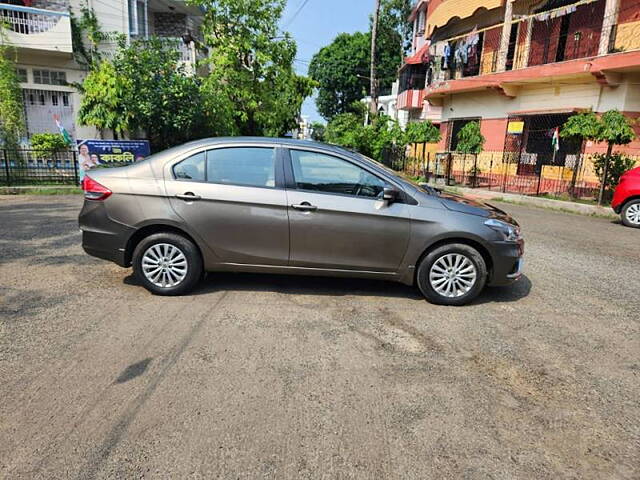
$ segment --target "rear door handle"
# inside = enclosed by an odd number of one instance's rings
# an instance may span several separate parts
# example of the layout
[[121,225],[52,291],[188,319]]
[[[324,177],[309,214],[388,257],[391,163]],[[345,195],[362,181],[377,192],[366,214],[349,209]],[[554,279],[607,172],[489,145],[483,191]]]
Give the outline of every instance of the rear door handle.
[[302,202],[304,203],[291,205],[291,208],[302,211],[306,211],[308,212],[317,210],[318,207],[311,204],[307,202]]
[[175,194],[176,198],[187,201],[196,201],[201,199],[201,196],[193,194],[192,192],[186,192],[183,194]]

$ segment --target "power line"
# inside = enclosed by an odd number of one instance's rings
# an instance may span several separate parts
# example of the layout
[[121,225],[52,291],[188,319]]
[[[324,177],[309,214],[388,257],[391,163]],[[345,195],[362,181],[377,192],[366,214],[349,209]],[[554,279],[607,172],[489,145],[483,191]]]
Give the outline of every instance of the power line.
[[285,28],[289,26],[301,12],[305,6],[309,1],[310,0],[303,0],[301,4],[294,14],[293,15],[283,26],[283,28]]

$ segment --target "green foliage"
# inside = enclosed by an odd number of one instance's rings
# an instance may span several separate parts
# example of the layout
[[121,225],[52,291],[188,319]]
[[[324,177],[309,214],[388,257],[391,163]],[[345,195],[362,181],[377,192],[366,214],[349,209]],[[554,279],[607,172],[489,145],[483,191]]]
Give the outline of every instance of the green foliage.
[[382,162],[384,149],[394,147],[406,147],[406,137],[396,121],[387,116],[374,116],[370,125],[363,125],[363,119],[352,113],[343,113],[335,116],[327,126],[325,134],[325,141],[353,150]]
[[311,125],[311,138],[316,141],[324,141],[326,127],[323,123],[317,122],[312,122]]
[[365,77],[369,75],[370,41],[370,35],[359,32],[351,34],[345,33],[339,34],[330,45],[324,47],[313,56],[309,68],[309,74],[319,85],[316,103],[319,112],[325,119],[330,119],[336,115],[344,113],[356,113],[353,105],[366,95],[370,81]]
[[[72,43],[75,61],[86,68],[91,69],[99,63],[102,58],[98,48],[100,43],[108,38],[108,35],[102,32],[98,21],[93,9],[88,6],[86,0],[80,5],[80,16],[78,17],[70,10],[70,14]],[[84,43],[86,39],[88,46]]]
[[278,26],[284,6],[284,0],[191,0],[191,4],[201,6],[205,12],[202,27],[204,42],[210,53],[206,61],[210,69],[209,75],[204,79],[202,88],[207,114],[211,121],[211,133],[219,135],[257,135],[278,136],[297,126],[297,117],[304,99],[311,94],[316,83],[307,78],[296,74],[293,67],[296,51],[296,44],[288,33],[280,34]]
[[565,123],[560,131],[560,136],[566,138],[581,140],[594,140],[598,139],[602,130],[602,124],[596,115],[592,111],[571,116]]
[[64,135],[52,133],[40,133],[32,135],[29,141],[32,149],[34,150],[34,154],[39,158],[46,158],[47,156],[67,149],[68,145],[63,136]]
[[600,118],[593,112],[584,113],[572,116],[565,123],[560,133],[562,137],[582,139],[590,140],[598,142],[605,142],[611,145],[624,145],[629,143],[635,138],[635,134],[629,121],[623,114],[616,110],[609,110],[603,114]]
[[128,102],[132,89],[131,79],[120,76],[112,61],[104,60],[98,64],[94,70],[90,72],[82,84],[83,96],[78,115],[78,120],[81,125],[91,125],[101,130],[110,129],[117,135],[123,135],[131,128],[132,106]]
[[434,143],[439,142],[441,137],[440,130],[429,121],[424,121],[420,122],[410,122],[407,126],[405,132],[407,144],[412,143],[421,143],[425,142],[430,143]]
[[179,53],[175,44],[156,38],[136,40],[127,45],[121,40],[112,60],[102,60],[83,82],[84,94],[79,113],[80,124],[95,126],[100,129],[111,129],[118,135],[145,133],[154,149],[163,149],[202,136],[204,132],[206,119],[203,107],[204,101],[197,78],[186,74],[183,64],[179,64]]
[[5,148],[14,149],[18,147],[20,139],[26,130],[23,108],[22,95],[17,75],[15,62],[10,57],[12,51],[4,42],[4,36],[3,27],[0,25],[0,63],[0,142]]
[[457,151],[466,154],[478,154],[483,150],[483,146],[485,142],[485,139],[481,133],[479,121],[470,121],[457,133]]
[[602,127],[597,138],[598,140],[606,142],[610,145],[625,145],[630,143],[635,138],[635,134],[628,119],[621,113],[617,110],[609,110],[603,114],[600,120]]
[[[605,190],[612,190],[618,185],[621,175],[635,166],[635,161],[628,157],[619,153],[610,154],[609,165],[607,171],[607,177],[605,180]],[[604,172],[604,168],[607,156],[606,154],[595,154],[593,161],[595,172],[599,178],[602,178]]]

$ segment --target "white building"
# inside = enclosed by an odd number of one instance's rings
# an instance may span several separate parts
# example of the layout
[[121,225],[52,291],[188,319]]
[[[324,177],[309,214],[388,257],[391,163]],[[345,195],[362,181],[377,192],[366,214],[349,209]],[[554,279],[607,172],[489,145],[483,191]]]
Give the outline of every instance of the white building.
[[[153,35],[176,39],[176,48],[180,48],[183,60],[191,70],[195,67],[196,51],[194,42],[185,43],[182,36],[197,38],[203,13],[196,7],[187,5],[185,1],[172,0],[0,0],[0,21],[5,25],[4,32],[9,43],[17,48],[17,67],[24,100],[28,135],[44,132],[58,132],[54,118],[58,116],[61,122],[74,138],[99,138],[95,128],[78,126],[75,121],[81,101],[80,94],[68,84],[82,81],[87,72],[74,58],[71,15],[77,18],[81,15],[81,6],[86,4],[95,13],[101,32],[123,34],[129,39]],[[116,46],[112,39],[100,45],[100,51],[107,52]]]

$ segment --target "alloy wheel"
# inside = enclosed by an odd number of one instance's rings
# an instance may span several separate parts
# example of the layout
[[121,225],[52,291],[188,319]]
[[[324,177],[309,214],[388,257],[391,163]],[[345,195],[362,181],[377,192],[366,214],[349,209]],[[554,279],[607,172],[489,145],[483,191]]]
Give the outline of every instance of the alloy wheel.
[[625,214],[626,217],[629,222],[635,225],[640,225],[640,203],[634,203],[627,208]]
[[477,273],[476,268],[469,258],[462,254],[454,253],[450,253],[442,256],[435,261],[430,269],[429,280],[432,288],[439,294],[443,296],[453,298],[460,297],[466,294],[474,287],[477,277]]
[[183,252],[174,245],[166,243],[158,243],[148,248],[143,255],[141,263],[143,273],[147,280],[156,286],[164,288],[173,287],[181,283],[185,278],[187,274],[188,266],[187,260]]

